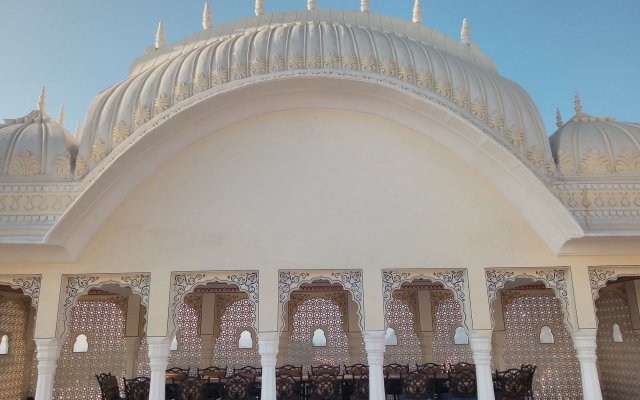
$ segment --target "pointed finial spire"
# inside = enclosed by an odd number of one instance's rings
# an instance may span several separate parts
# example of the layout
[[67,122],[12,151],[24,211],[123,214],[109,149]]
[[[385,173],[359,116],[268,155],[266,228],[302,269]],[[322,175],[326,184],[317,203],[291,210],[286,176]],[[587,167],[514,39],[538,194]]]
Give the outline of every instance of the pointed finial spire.
[[574,95],[574,109],[576,113],[577,114],[581,112],[582,112],[582,106],[580,96],[578,92],[576,91]]
[[361,12],[369,13],[370,11],[370,0],[361,0]]
[[64,126],[65,118],[65,110],[64,105],[62,105],[59,112],[58,123],[63,126]]
[[559,108],[556,108],[556,125],[559,129],[560,128],[564,125],[562,118],[561,113]]
[[205,2],[202,21],[202,25],[204,30],[206,30],[211,29],[212,25],[212,17],[210,8],[208,2]]
[[46,88],[43,86],[40,93],[38,103],[38,107],[40,112],[43,114],[46,106]]
[[307,0],[307,9],[310,11],[316,10],[316,0]]
[[469,26],[468,21],[465,17],[463,20],[461,31],[461,38],[460,42],[465,45],[469,46],[471,43],[471,34]]
[[255,3],[255,12],[256,16],[260,16],[264,14],[264,5],[263,0],[256,0]]
[[160,21],[158,25],[158,26],[155,39],[155,49],[159,49],[165,46],[165,37],[164,26],[163,21]]
[[423,13],[422,9],[421,0],[415,0],[413,11],[413,22],[418,24],[422,24],[423,22]]

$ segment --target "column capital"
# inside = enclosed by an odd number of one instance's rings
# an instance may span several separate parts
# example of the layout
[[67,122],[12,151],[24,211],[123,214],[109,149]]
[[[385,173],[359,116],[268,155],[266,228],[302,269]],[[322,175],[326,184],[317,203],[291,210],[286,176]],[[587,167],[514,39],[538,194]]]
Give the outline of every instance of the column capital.
[[578,359],[595,363],[597,358],[596,356],[597,342],[596,340],[597,336],[597,329],[579,329],[572,332],[571,334]]
[[165,337],[147,337],[148,344],[149,362],[150,367],[151,371],[160,371],[164,372],[167,368],[168,364],[168,360],[170,352],[170,346],[171,338]]
[[34,339],[36,344],[37,354],[37,358],[40,363],[53,362],[55,363],[59,357],[61,347],[60,342],[57,338],[49,338],[45,339]]
[[385,349],[385,345],[384,342],[386,334],[386,331],[365,331],[364,336],[365,348],[368,353],[375,352],[380,352],[384,353]]
[[489,330],[471,330],[469,336],[470,346],[473,354],[474,362],[477,364],[485,365],[490,365],[492,353],[492,338],[493,332]]
[[277,354],[278,353],[279,341],[280,336],[279,332],[259,332],[258,335],[259,352],[261,356]]

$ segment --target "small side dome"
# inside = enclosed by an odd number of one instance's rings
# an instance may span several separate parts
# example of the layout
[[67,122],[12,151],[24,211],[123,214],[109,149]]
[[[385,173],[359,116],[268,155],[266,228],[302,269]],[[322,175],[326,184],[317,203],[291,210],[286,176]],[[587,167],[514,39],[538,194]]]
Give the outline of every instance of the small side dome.
[[6,119],[4,124],[0,124],[0,179],[6,180],[18,176],[22,181],[26,177],[32,177],[36,179],[72,180],[78,145],[75,137],[70,134],[59,121],[54,120],[44,112],[44,92],[41,96],[40,110],[34,110],[24,117],[13,119]]
[[559,119],[559,129],[550,137],[551,149],[559,171],[562,175],[605,175],[614,174],[635,175],[640,174],[640,124],[636,123],[620,122],[608,117],[594,117],[582,112],[582,107],[578,97],[576,97],[576,115],[563,125]]

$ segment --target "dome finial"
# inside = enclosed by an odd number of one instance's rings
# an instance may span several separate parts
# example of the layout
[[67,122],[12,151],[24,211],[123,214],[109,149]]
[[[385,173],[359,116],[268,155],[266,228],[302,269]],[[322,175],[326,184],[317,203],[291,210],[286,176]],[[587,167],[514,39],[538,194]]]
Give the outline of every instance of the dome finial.
[[38,103],[38,107],[40,112],[43,114],[46,106],[46,88],[43,86],[40,93]]
[[211,11],[209,6],[208,1],[204,3],[204,8],[202,22],[203,29],[206,30],[211,29],[212,25],[212,18]]
[[361,12],[369,13],[370,11],[370,0],[361,0],[361,8],[360,6]]
[[255,12],[256,16],[260,16],[264,14],[264,5],[263,0],[256,0],[255,3]]
[[413,11],[413,22],[418,24],[422,24],[423,22],[423,13],[422,9],[421,0],[415,0]]
[[310,11],[316,10],[316,0],[307,0],[307,9]]
[[155,39],[155,49],[159,49],[165,46],[165,34],[163,21],[160,21],[158,25],[158,26]]
[[561,113],[559,108],[556,108],[556,125],[559,129],[560,128],[565,124],[563,122]]
[[469,46],[471,45],[471,34],[469,26],[468,21],[465,17],[463,20],[461,31],[461,36],[460,43]]
[[58,123],[63,126],[64,126],[65,118],[65,109],[64,105],[62,105],[59,112]]
[[581,113],[583,108],[582,107],[580,96],[578,92],[576,91],[574,95],[574,109],[576,113],[576,114]]

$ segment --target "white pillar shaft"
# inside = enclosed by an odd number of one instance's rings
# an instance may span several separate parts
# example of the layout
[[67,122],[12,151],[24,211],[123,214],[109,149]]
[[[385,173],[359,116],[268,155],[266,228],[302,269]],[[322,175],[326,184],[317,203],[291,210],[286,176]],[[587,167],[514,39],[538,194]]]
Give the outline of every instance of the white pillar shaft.
[[584,400],[603,400],[596,363],[597,362],[596,347],[597,349],[596,337],[597,331],[594,329],[580,329],[572,333],[572,337],[580,366]]
[[49,400],[53,398],[53,392],[54,378],[61,345],[57,339],[35,339],[37,351],[38,367],[38,375],[35,399],[38,400]]
[[474,362],[476,366],[476,375],[478,400],[495,400],[493,385],[491,366],[491,351],[492,331],[472,331],[470,335],[470,344],[473,354]]
[[165,374],[168,364],[168,360],[170,352],[170,338],[162,337],[148,337],[149,360],[150,370],[151,371],[150,378],[151,378],[149,400],[165,400],[165,388],[166,382]]
[[135,377],[137,373],[137,368],[138,354],[140,346],[140,338],[133,336],[131,337],[126,337],[126,347],[127,351],[126,358],[126,366],[125,373],[128,379],[131,379]]
[[367,360],[369,367],[369,399],[374,400],[385,400],[384,379],[383,368],[385,347],[384,343],[385,331],[366,331],[364,334],[365,347],[367,354]]
[[262,332],[258,334],[259,350],[261,358],[262,375],[261,386],[261,400],[276,400],[276,374],[275,369],[277,361],[279,338],[279,332]]

